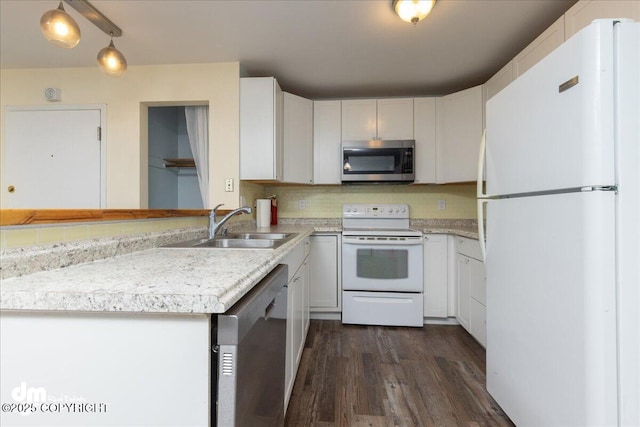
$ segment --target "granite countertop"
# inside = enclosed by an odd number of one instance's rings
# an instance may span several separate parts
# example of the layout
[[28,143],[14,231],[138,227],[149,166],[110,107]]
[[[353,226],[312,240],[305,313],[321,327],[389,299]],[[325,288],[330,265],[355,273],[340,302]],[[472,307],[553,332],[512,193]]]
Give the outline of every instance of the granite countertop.
[[223,313],[265,276],[301,241],[314,232],[314,228],[306,226],[278,226],[270,229],[276,232],[297,232],[297,236],[277,249],[221,249],[155,248],[23,276],[3,279],[0,294],[0,308],[4,310],[34,310],[167,313]]
[[421,229],[421,231],[426,234],[450,234],[473,239],[477,240],[479,239],[479,235],[477,227],[456,226],[448,227],[444,227],[432,226]]
[[[299,233],[295,238],[275,249],[162,248],[157,246],[203,237],[207,230],[203,227],[162,233],[151,233],[114,239],[103,239],[6,251],[2,255],[2,282],[0,288],[0,310],[32,310],[102,312],[190,313],[196,314],[224,313],[265,276],[299,243],[312,233],[341,233],[341,219],[284,219],[279,225],[257,231],[286,232]],[[410,227],[428,233],[443,233],[478,239],[477,227],[468,220],[413,220]],[[256,227],[243,224],[242,231],[256,231]]]

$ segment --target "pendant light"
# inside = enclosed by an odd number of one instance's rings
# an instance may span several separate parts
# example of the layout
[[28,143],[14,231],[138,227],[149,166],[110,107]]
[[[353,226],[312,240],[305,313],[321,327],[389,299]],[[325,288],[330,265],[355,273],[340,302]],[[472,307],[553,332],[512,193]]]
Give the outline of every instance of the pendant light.
[[414,25],[418,22],[426,17],[431,11],[435,4],[436,0],[393,0],[393,7],[398,16],[403,20]]
[[45,38],[51,43],[59,47],[66,48],[73,48],[79,43],[81,34],[79,27],[75,21],[65,10],[61,1],[57,9],[53,9],[46,12],[42,15],[40,22],[40,27]]
[[125,58],[122,53],[115,48],[113,41],[113,35],[111,35],[111,40],[108,46],[100,50],[97,56],[97,60],[100,70],[105,74],[112,77],[121,77],[127,68],[127,63]]
[[[113,37],[121,37],[123,31],[87,0],[63,0],[111,38],[110,44],[98,53],[97,60],[102,73],[112,77],[121,77],[127,68],[127,63],[123,54],[114,46]],[[72,48],[77,45],[80,39],[80,29],[72,17],[65,12],[61,0],[58,9],[51,10],[43,14],[40,25],[44,36],[54,45],[66,48]]]

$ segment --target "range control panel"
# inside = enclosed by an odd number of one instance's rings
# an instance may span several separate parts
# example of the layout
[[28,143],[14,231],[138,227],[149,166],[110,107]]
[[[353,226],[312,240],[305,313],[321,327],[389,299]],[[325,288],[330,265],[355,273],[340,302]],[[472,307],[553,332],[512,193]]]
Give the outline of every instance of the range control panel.
[[345,204],[343,207],[343,218],[359,218],[363,219],[372,218],[384,218],[405,219],[409,218],[409,208],[407,204]]

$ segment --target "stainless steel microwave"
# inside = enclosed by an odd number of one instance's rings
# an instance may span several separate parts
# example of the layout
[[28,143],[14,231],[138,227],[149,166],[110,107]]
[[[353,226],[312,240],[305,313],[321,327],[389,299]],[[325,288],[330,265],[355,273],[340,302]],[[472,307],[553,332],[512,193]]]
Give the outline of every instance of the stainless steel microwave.
[[387,182],[414,182],[415,177],[414,168],[414,160],[415,140],[371,140],[369,141],[343,141],[342,146],[343,161],[342,170],[342,182],[348,183],[365,182],[374,182],[378,183]]

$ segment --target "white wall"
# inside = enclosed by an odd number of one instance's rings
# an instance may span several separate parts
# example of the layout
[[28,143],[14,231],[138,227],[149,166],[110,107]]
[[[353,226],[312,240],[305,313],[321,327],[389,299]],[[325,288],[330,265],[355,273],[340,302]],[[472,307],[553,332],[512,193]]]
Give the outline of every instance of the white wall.
[[[124,76],[120,79],[103,76],[97,67],[42,69],[0,69],[0,123],[4,123],[4,114],[6,106],[48,105],[42,94],[46,87],[56,87],[62,90],[62,104],[74,105],[89,104],[105,104],[107,108],[107,126],[104,130],[107,146],[107,208],[146,208],[148,203],[147,174],[147,105],[164,105],[208,104],[210,113],[209,123],[210,161],[210,204],[224,203],[227,210],[239,206],[239,185],[235,185],[235,192],[224,193],[224,178],[233,178],[239,183],[239,86],[240,66],[238,62],[226,63],[143,66],[130,66]],[[0,191],[0,207],[4,205],[4,192]],[[0,151],[4,146],[4,134],[0,141]],[[4,189],[4,179],[2,175],[0,187]]]

